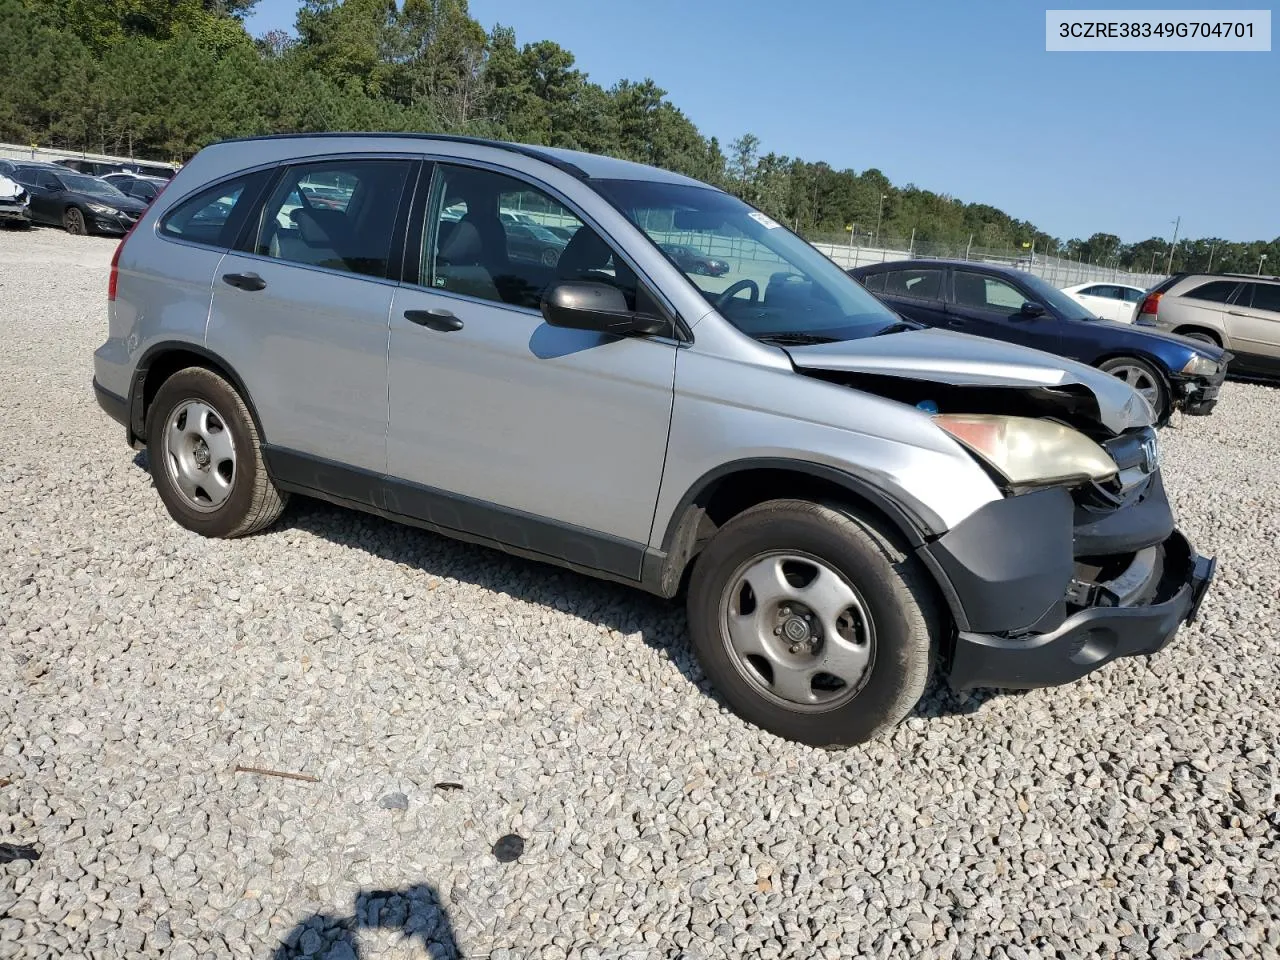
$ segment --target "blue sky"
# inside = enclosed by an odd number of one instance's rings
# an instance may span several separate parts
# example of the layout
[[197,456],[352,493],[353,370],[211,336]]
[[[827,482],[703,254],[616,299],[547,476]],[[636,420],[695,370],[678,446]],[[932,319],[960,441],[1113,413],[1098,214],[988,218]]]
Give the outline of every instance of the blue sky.
[[[763,149],[858,170],[877,166],[897,185],[914,184],[972,202],[987,202],[1064,239],[1105,230],[1130,241],[1171,234],[1173,218],[1182,216],[1181,236],[1253,240],[1280,237],[1280,53],[1051,53],[1044,51],[1045,7],[1066,8],[1066,3],[827,0],[647,0],[643,4],[582,0],[470,0],[471,14],[488,29],[498,22],[514,27],[520,42],[553,39],[575,54],[579,68],[607,87],[619,79],[653,78],[706,135],[716,135],[724,145],[746,131],[761,137]],[[262,0],[247,25],[253,34],[292,26],[298,0]],[[1079,8],[1127,7],[1091,0]]]

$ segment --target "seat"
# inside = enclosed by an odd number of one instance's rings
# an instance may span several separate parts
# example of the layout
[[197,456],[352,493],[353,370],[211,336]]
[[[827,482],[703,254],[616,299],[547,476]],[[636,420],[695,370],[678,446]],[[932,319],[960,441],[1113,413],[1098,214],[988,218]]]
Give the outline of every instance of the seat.
[[441,281],[444,290],[492,300],[502,300],[492,274],[483,261],[484,251],[480,233],[475,224],[464,219],[452,225],[446,233],[442,224],[436,272],[437,282]]
[[628,264],[613,255],[612,249],[595,231],[584,225],[577,230],[561,254],[556,269],[557,279],[561,281],[579,280],[605,283],[618,288],[626,295],[629,308],[634,310],[638,278]]
[[957,272],[954,277],[956,304],[975,307],[987,307],[986,281],[980,276],[971,273]]

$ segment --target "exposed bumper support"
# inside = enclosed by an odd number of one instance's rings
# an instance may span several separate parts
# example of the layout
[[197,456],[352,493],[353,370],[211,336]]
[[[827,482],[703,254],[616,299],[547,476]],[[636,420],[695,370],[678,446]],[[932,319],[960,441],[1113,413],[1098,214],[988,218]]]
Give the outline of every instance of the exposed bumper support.
[[984,687],[1024,689],[1069,683],[1120,657],[1156,653],[1171,640],[1182,623],[1193,621],[1215,572],[1216,560],[1198,556],[1182,534],[1176,531],[1161,546],[1163,557],[1162,573],[1153,603],[1145,605],[1096,606],[1076,612],[1051,631],[1019,638],[960,631],[951,659],[948,682],[956,690]]

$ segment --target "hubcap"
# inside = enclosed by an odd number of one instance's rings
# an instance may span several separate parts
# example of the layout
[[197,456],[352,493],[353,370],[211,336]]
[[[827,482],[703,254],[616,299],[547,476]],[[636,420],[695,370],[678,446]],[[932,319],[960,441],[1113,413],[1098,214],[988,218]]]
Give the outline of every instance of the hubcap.
[[176,407],[169,417],[163,440],[163,457],[170,477],[189,506],[201,512],[211,512],[221,506],[231,493],[236,477],[236,454],[234,440],[222,417],[214,408],[200,400],[187,400]]
[[792,710],[819,712],[835,709],[856,696],[865,681],[874,656],[875,640],[874,624],[858,591],[841,574],[819,559],[796,553],[769,553],[756,556],[740,566],[729,581],[720,606],[721,634],[735,667],[763,696]]
[[1145,398],[1152,407],[1156,408],[1159,398],[1159,386],[1147,371],[1132,365],[1120,365],[1112,368],[1109,372],[1114,376],[1126,382]]

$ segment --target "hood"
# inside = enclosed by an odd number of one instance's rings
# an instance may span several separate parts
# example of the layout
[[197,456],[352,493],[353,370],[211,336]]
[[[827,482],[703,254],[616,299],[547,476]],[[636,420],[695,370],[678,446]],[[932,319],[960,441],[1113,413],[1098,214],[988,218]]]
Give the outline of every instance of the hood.
[[864,375],[934,383],[957,387],[1004,387],[1030,389],[1074,387],[1087,389],[1096,402],[1098,420],[1115,435],[1135,426],[1148,426],[1153,420],[1152,412],[1145,400],[1123,381],[1083,364],[1026,347],[944,330],[924,329],[827,344],[784,348],[798,369]]
[[115,197],[108,197],[77,191],[68,191],[69,195],[86,204],[93,203],[114,208],[132,214],[139,215],[147,208],[147,204],[135,198],[127,196]]

